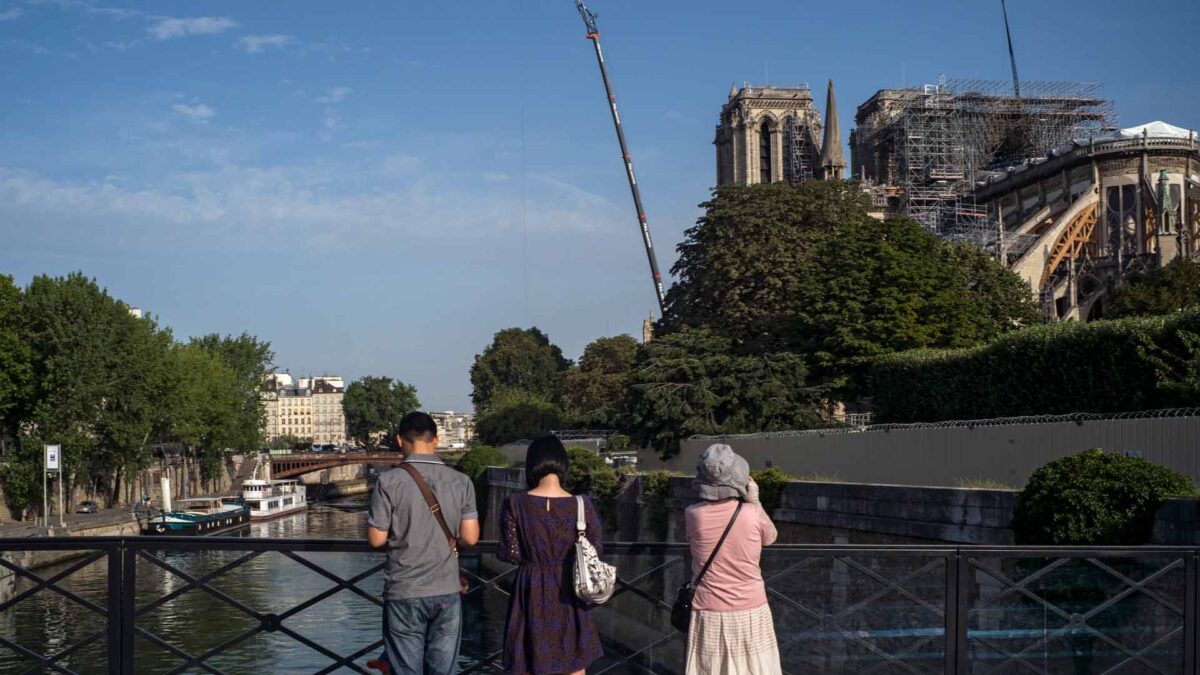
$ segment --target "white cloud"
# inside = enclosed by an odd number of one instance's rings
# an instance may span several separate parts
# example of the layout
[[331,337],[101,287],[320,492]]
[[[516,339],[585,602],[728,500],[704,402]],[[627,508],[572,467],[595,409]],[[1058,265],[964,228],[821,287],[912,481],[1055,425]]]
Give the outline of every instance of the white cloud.
[[171,110],[200,124],[205,124],[217,113],[214,109],[204,104],[189,105],[183,104],[175,104],[171,106]]
[[507,174],[490,172],[485,172],[482,177],[485,182],[492,183],[501,183],[509,181],[511,177]]
[[411,155],[393,155],[384,159],[381,164],[381,168],[384,173],[390,175],[398,175],[407,173],[420,168],[422,164],[421,158]]
[[319,97],[315,100],[320,103],[328,103],[326,104],[338,103],[344,100],[348,94],[352,93],[353,89],[349,87],[341,86],[330,89],[326,95]]
[[41,56],[52,54],[50,50],[40,45],[21,39],[8,39],[0,41],[0,45],[3,45],[22,50]]
[[0,12],[0,21],[7,21],[14,20],[23,15],[23,10],[17,6],[10,9]]
[[165,40],[195,35],[216,34],[235,27],[239,24],[226,17],[206,17],[176,18],[168,17],[159,19],[147,29],[151,36],[159,40]]
[[339,124],[339,119],[335,111],[331,109],[327,109],[323,111],[322,126],[328,133],[336,130]]
[[[158,250],[178,246],[182,240],[201,245],[227,246],[229,237],[236,237],[242,247],[278,246],[280,241],[294,242],[297,247],[373,247],[415,237],[440,239],[506,238],[521,230],[521,201],[505,189],[464,189],[457,174],[412,173],[399,179],[374,174],[382,180],[346,183],[350,167],[323,164],[262,168],[227,165],[207,171],[160,176],[149,182],[128,177],[87,180],[54,179],[31,171],[0,166],[0,222],[29,224],[23,231],[42,240],[76,241],[102,247],[134,245]],[[625,235],[619,205],[559,180],[530,175],[528,232],[609,237]],[[416,158],[397,160],[406,165]]]
[[247,35],[239,39],[238,45],[248,53],[259,53],[270,47],[276,48],[280,48],[296,42],[296,40],[291,36],[280,34],[266,34],[264,35]]

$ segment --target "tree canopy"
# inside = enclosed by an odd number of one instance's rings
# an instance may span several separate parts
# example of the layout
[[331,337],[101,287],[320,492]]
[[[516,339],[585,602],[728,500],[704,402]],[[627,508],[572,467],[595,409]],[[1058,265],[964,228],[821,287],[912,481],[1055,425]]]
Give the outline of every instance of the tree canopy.
[[85,484],[102,493],[110,504],[116,501],[121,480],[146,469],[155,443],[180,442],[188,455],[199,459],[206,477],[225,453],[234,450],[256,451],[260,447],[262,414],[259,398],[261,379],[271,360],[270,346],[248,335],[232,338],[209,337],[182,346],[151,317],[139,318],[92,279],[75,272],[65,277],[36,276],[25,289],[18,289],[9,277],[0,277],[0,437],[8,447],[0,478],[5,498],[17,513],[41,497],[42,446],[48,443],[61,444],[65,477],[69,485]]
[[669,306],[662,322],[664,333],[690,326],[705,327],[731,340],[731,349],[742,354],[762,354],[785,351],[803,354],[820,382],[851,386],[869,359],[890,352],[921,347],[963,347],[978,344],[1003,332],[1039,321],[1039,316],[1022,281],[976,248],[944,242],[912,220],[894,217],[881,222],[868,215],[866,198],[854,184],[815,182],[718,187],[710,201],[702,205],[706,211],[679,247],[680,257],[673,270],[678,280],[668,295]]
[[348,433],[361,447],[372,449],[382,434],[385,440],[391,440],[400,422],[405,415],[421,407],[415,387],[387,377],[367,376],[353,382],[347,387],[343,399],[343,405]]
[[1115,298],[1105,318],[1121,318],[1133,316],[1149,316],[1165,314],[1200,306],[1200,263],[1178,258],[1165,266],[1133,279],[1127,284],[1119,288]]
[[557,406],[543,396],[521,389],[503,389],[494,393],[491,407],[476,419],[476,440],[480,443],[497,446],[524,439],[532,439],[562,426],[562,416]]
[[706,328],[689,328],[656,339],[640,350],[629,380],[628,427],[634,442],[669,455],[678,451],[678,441],[688,436],[782,430],[811,427],[819,423],[818,407],[821,390],[806,384],[807,369],[800,355],[786,352],[745,355],[734,354],[731,340]]
[[618,336],[600,338],[586,346],[577,366],[564,372],[560,402],[563,413],[569,423],[575,426],[588,427],[614,428],[618,426],[627,386],[628,374],[634,363],[638,348],[637,342],[627,334]]
[[562,374],[572,363],[562,356],[562,349],[550,342],[547,335],[534,327],[529,329],[509,328],[497,332],[489,346],[476,356],[470,371],[471,382],[473,387],[472,400],[477,413],[488,412],[493,406],[493,398],[499,390],[522,390],[551,402],[557,400]]

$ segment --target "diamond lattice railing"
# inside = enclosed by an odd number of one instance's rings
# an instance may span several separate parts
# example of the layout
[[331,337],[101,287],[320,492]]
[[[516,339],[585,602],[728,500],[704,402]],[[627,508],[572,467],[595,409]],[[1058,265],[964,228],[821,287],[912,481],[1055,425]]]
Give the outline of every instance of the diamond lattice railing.
[[[0,660],[0,671],[74,673],[73,663],[109,659],[106,651],[111,635],[114,606],[120,599],[105,584],[92,585],[77,592],[64,586],[82,573],[93,577],[106,574],[110,568],[119,571],[119,552],[116,546],[68,545],[60,549],[43,547],[7,552],[0,544],[0,621],[12,616],[19,606],[37,603],[47,612],[70,618],[77,630],[69,637],[60,634],[48,640],[36,632],[24,639],[23,633],[31,633],[22,625],[11,625],[0,631],[0,657],[6,649],[12,656]],[[49,567],[53,572],[43,576],[29,567]],[[55,559],[64,560],[60,565],[52,566]]]
[[[1013,547],[812,546],[788,545],[766,548],[761,563],[786,674],[1135,672],[1140,673],[1196,673],[1198,549],[1025,549]],[[362,672],[380,649],[384,558],[357,541],[229,538],[0,540],[0,672],[121,673]],[[686,639],[669,625],[673,594],[691,572],[686,545],[617,543],[606,546],[605,558],[619,567],[619,588],[610,603],[592,610],[606,654],[589,668],[590,673],[683,673]],[[496,559],[493,543],[465,550],[461,567],[470,584],[463,606],[462,672],[503,673],[503,633],[515,568]],[[77,557],[34,570],[23,551],[69,551]]]

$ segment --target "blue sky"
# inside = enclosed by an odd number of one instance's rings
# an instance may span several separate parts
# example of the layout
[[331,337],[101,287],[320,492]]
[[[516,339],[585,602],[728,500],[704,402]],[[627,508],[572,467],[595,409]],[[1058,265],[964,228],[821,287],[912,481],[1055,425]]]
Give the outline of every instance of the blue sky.
[[[25,284],[34,274],[83,270],[120,298],[155,313],[179,335],[249,331],[273,342],[279,366],[298,373],[382,374],[414,383],[429,408],[469,408],[469,363],[500,327],[538,325],[573,358],[596,336],[637,333],[654,300],[594,60],[570,0],[400,2],[120,2],[0,0],[0,270]],[[1009,71],[998,1],[718,2],[714,0],[594,0],[662,267],[669,269],[678,243],[714,182],[713,126],[731,82],[837,84],[843,133],[849,136],[854,107],[879,88],[935,81],[938,75],[1006,79]],[[1200,21],[1200,2],[1168,0],[1145,6],[1101,0],[1011,1],[1009,5],[1022,79],[1103,81],[1125,127],[1156,119],[1200,129],[1200,74],[1186,55]]]

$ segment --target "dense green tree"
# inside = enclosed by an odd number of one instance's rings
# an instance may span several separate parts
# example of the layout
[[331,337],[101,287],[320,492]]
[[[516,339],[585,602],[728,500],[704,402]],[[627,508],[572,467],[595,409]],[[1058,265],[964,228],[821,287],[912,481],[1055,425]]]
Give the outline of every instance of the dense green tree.
[[818,244],[867,219],[869,203],[864,193],[849,183],[810,181],[793,186],[783,183],[717,187],[711,200],[700,205],[706,212],[685,234],[685,240],[678,247],[679,257],[672,270],[677,280],[667,294],[668,307],[661,323],[669,330],[690,326],[708,326],[737,341],[759,343],[765,351],[787,345],[788,322],[798,310],[798,298],[812,296],[819,264],[816,254]]
[[175,345],[170,353],[173,362],[170,406],[171,418],[167,433],[170,439],[180,443],[184,448],[185,454],[199,459],[203,475],[207,478],[214,474],[225,454],[225,449],[234,447],[244,439],[244,417],[242,384],[234,371],[219,354],[194,343],[186,346]]
[[638,343],[628,335],[599,338],[585,348],[577,366],[566,371],[563,378],[560,402],[566,420],[574,426],[612,428],[617,427],[627,386],[628,375],[636,358]]
[[654,448],[664,455],[677,453],[679,439],[699,434],[737,433],[805,428],[819,424],[818,403],[821,390],[807,385],[805,364],[799,355],[783,352],[741,356],[734,352],[730,339],[705,328],[689,328],[656,339],[641,349],[630,377],[627,411],[630,434],[636,444]]
[[[61,278],[35,277],[24,294],[24,317],[20,336],[30,350],[33,375],[29,401],[20,421],[19,443],[25,447],[18,461],[39,464],[42,443],[61,443],[68,482],[76,485],[80,480],[103,492],[109,502],[115,501],[121,479],[144,468],[148,461],[148,444],[166,423],[161,401],[166,393],[168,366],[165,356],[173,338],[150,318],[134,318],[127,307],[80,273]],[[14,483],[9,499],[18,509],[27,490],[18,487],[27,468],[14,469],[6,479]]]
[[258,392],[271,355],[268,346],[252,337],[201,339],[184,348],[152,318],[133,317],[128,306],[112,297],[94,281],[77,272],[64,277],[37,276],[20,292],[6,276],[0,280],[0,439],[6,439],[6,461],[0,469],[3,494],[18,517],[41,498],[42,445],[60,443],[68,487],[84,485],[112,504],[121,496],[119,489],[150,464],[154,444],[179,441],[209,474],[228,448],[257,450],[262,415]]
[[16,430],[14,425],[22,406],[28,404],[31,373],[31,354],[27,343],[21,339],[23,304],[21,290],[15,285],[11,276],[0,275],[0,444],[6,444],[9,439],[15,438]]
[[1110,308],[1106,313],[1106,318],[1121,318],[1133,316],[1149,316],[1165,314],[1200,306],[1200,263],[1182,259],[1177,259],[1163,267],[1131,280],[1128,284],[1120,288]]
[[232,372],[237,388],[236,415],[227,446],[231,450],[247,453],[256,452],[262,447],[263,429],[265,421],[265,412],[261,402],[267,383],[267,376],[271,372],[274,356],[269,343],[249,334],[243,333],[239,336],[211,334],[192,339],[191,344],[218,356]]
[[366,376],[351,383],[347,388],[343,399],[343,403],[348,433],[361,447],[372,449],[381,435],[390,443],[400,422],[405,415],[421,407],[415,387],[398,380],[377,376]]
[[845,387],[838,395],[855,395],[864,365],[881,354],[919,347],[960,347],[974,345],[1019,326],[1037,322],[1040,318],[1021,280],[975,248],[946,243],[909,219],[894,217],[882,222],[869,216],[863,195],[853,184],[813,182],[792,186],[781,184],[719,187],[696,226],[688,230],[673,272],[679,281],[668,294],[669,307],[662,323],[666,333],[686,326],[706,327],[730,340],[733,351],[756,355],[789,350],[804,354],[817,380]]
[[490,409],[479,416],[476,422],[476,438],[480,443],[497,446],[515,441],[532,439],[563,426],[563,421],[559,409],[547,399],[539,395],[520,389],[503,389],[494,392]]
[[470,372],[473,389],[472,399],[476,413],[484,413],[491,409],[493,397],[498,390],[520,389],[550,401],[557,401],[562,374],[571,365],[570,361],[563,357],[561,349],[550,341],[547,335],[534,327],[529,329],[509,328],[496,333],[491,344],[480,354],[476,356]]

